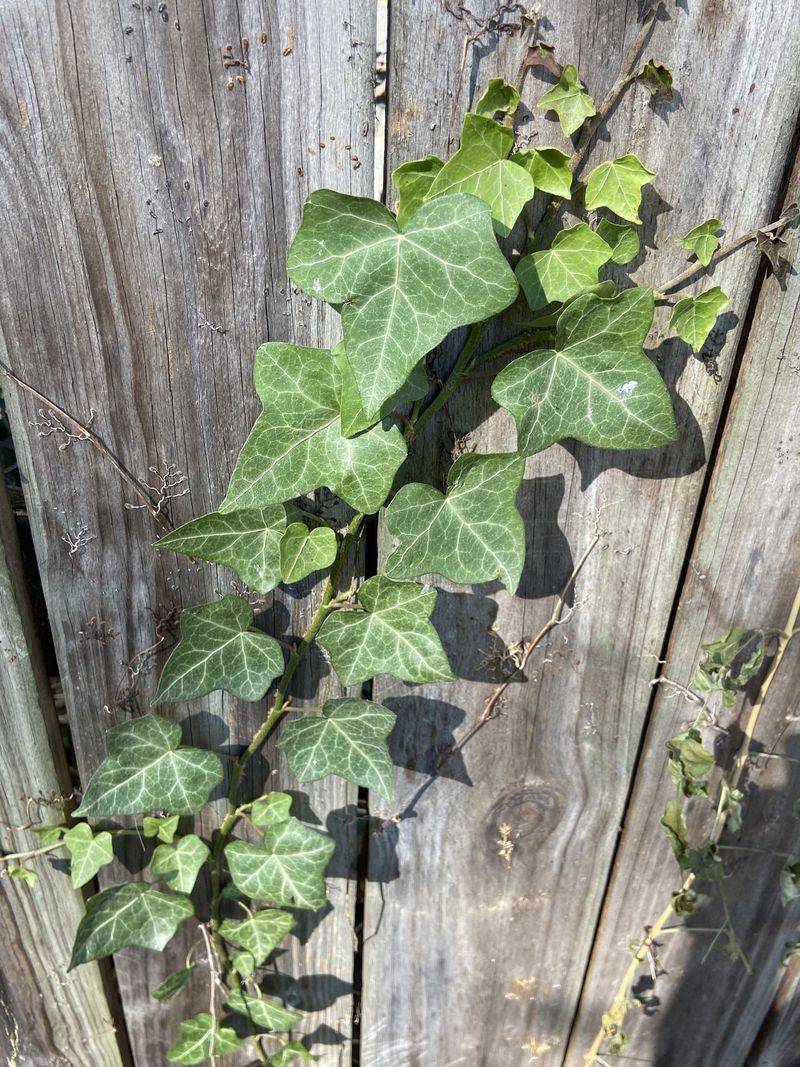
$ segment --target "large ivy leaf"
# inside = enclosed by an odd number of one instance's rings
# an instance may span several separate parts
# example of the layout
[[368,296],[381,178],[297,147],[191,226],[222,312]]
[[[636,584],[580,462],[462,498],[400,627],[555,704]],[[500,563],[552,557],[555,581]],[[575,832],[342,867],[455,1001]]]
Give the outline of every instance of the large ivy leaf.
[[280,543],[280,562],[283,581],[290,584],[301,580],[315,571],[323,569],[331,565],[336,557],[338,544],[336,534],[330,527],[322,526],[310,529],[302,522],[294,522],[287,527]]
[[389,674],[407,681],[424,682],[450,679],[454,677],[439,637],[430,621],[436,600],[436,590],[411,582],[397,582],[380,575],[369,579],[361,585],[357,595],[364,612],[342,611],[329,615],[318,637],[318,642],[330,656],[334,669],[345,686],[355,685],[380,674]]
[[642,198],[641,189],[654,177],[654,173],[646,170],[635,155],[628,154],[614,160],[600,164],[590,173],[585,190],[585,205],[588,210],[594,210],[600,207],[607,207],[621,217],[637,224],[641,222],[638,213]]
[[406,446],[398,427],[378,425],[354,438],[344,437],[340,425],[340,394],[342,386],[339,365],[330,351],[272,342],[257,349],[253,380],[264,407],[239,455],[221,511],[228,512],[275,503],[326,486],[357,510],[369,513],[377,511],[389,493],[395,473],[406,456]]
[[301,1013],[295,1012],[287,1009],[278,1002],[263,997],[249,995],[239,990],[235,990],[228,996],[227,1005],[231,1010],[248,1017],[252,1023],[263,1030],[283,1032],[290,1030],[302,1017]]
[[239,921],[224,919],[220,926],[220,935],[230,943],[244,949],[252,955],[254,966],[259,966],[265,962],[270,954],[290,931],[295,927],[296,921],[292,915],[284,911],[270,908],[252,913],[249,918]]
[[654,294],[648,287],[631,288],[609,299],[593,294],[582,294],[566,307],[558,319],[555,350],[535,350],[513,361],[493,380],[492,397],[513,415],[517,426],[518,448],[525,455],[533,454],[568,436],[596,447],[625,449],[653,447],[674,439],[676,431],[669,395],[658,371],[641,350],[654,316]]
[[674,307],[669,324],[679,337],[690,345],[695,351],[699,351],[707,339],[717,320],[719,313],[728,303],[728,297],[719,286],[715,286],[695,297],[689,297],[679,300]]
[[175,844],[161,844],[155,849],[149,865],[152,874],[168,883],[170,888],[186,894],[191,893],[200,870],[210,855],[209,847],[196,835],[190,834],[183,837]]
[[366,411],[372,414],[399,389],[417,363],[454,328],[488,318],[506,308],[516,298],[517,286],[509,265],[496,243],[488,206],[478,198],[460,193],[439,197],[424,204],[400,229],[393,215],[379,202],[319,189],[311,194],[304,209],[302,223],[289,251],[287,267],[290,278],[308,294],[342,306],[345,347]]
[[189,521],[155,542],[155,547],[170,549],[188,556],[227,566],[233,569],[246,584],[259,592],[266,593],[275,588],[281,581],[279,554],[279,545],[287,524],[286,508],[282,503],[262,508],[248,508],[226,514],[214,512]]
[[105,830],[95,835],[87,823],[79,823],[64,833],[63,842],[71,856],[71,877],[74,887],[80,887],[90,881],[101,868],[113,861],[113,839],[111,834]]
[[391,800],[393,767],[387,745],[387,738],[394,726],[396,717],[391,711],[371,701],[348,698],[326,700],[321,716],[304,714],[284,726],[277,746],[285,755],[291,771],[301,783],[315,781],[330,774],[335,774],[354,784],[375,790],[387,799]]
[[516,269],[516,274],[531,309],[536,310],[554,301],[563,302],[599,281],[599,269],[612,258],[612,250],[603,238],[585,223],[581,222],[570,228],[559,232],[554,239],[550,248],[521,257]]
[[83,963],[109,955],[125,947],[134,946],[162,951],[180,924],[194,913],[193,905],[186,896],[156,891],[143,882],[129,882],[110,887],[89,898],[86,905],[86,912],[78,927],[69,966],[70,970]]
[[610,246],[612,252],[611,259],[614,263],[621,264],[629,263],[640,251],[640,241],[638,233],[634,226],[616,224],[604,218],[597,223],[596,233]]
[[426,199],[453,193],[468,193],[478,197],[489,205],[496,229],[502,236],[509,233],[524,206],[534,195],[534,182],[528,170],[507,158],[514,147],[514,131],[510,128],[480,114],[466,114],[464,121],[460,148],[436,175]]
[[189,1065],[199,1064],[213,1055],[223,1055],[236,1049],[241,1045],[241,1040],[231,1028],[216,1024],[209,1013],[203,1012],[181,1023],[181,1037],[169,1049],[166,1053],[167,1060],[174,1063]]
[[444,161],[433,155],[428,155],[422,159],[409,161],[396,168],[392,174],[392,181],[398,191],[399,197],[396,207],[397,224],[402,227],[407,221],[422,205],[436,176],[444,165]]
[[552,195],[567,199],[570,197],[573,178],[573,174],[568,164],[569,155],[553,147],[542,147],[534,149],[524,149],[511,156],[511,161],[525,168],[533,179],[535,188]]
[[680,244],[689,251],[694,253],[698,261],[705,266],[709,265],[714,254],[720,243],[719,232],[723,225],[720,219],[711,218],[690,229],[680,240]]
[[520,94],[517,88],[509,84],[501,77],[489,79],[485,90],[473,109],[474,114],[491,118],[498,112],[510,115],[515,112],[520,102]]
[[187,700],[222,689],[243,700],[254,701],[263,697],[273,680],[282,673],[284,665],[283,651],[275,638],[251,628],[253,609],[245,599],[235,596],[225,596],[217,601],[187,609],[181,613],[181,640],[168,659],[163,669],[153,703],[157,704]]
[[385,575],[395,578],[408,578],[434,572],[459,583],[473,584],[498,578],[512,594],[516,590],[524,563],[525,541],[523,523],[514,502],[524,473],[524,459],[515,453],[494,455],[464,454],[457,459],[448,473],[446,496],[428,484],[414,483],[403,486],[386,510],[386,524],[398,543],[385,564]]
[[76,815],[84,817],[107,817],[161,810],[174,815],[194,814],[205,804],[212,790],[222,779],[223,771],[220,759],[215,753],[181,745],[181,729],[178,723],[150,714],[127,721],[109,729],[106,734],[108,755],[92,776]]
[[539,108],[555,111],[565,136],[569,136],[581,127],[585,119],[597,113],[591,96],[584,92],[584,87],[579,78],[577,68],[569,63],[563,69],[558,83],[535,104]]

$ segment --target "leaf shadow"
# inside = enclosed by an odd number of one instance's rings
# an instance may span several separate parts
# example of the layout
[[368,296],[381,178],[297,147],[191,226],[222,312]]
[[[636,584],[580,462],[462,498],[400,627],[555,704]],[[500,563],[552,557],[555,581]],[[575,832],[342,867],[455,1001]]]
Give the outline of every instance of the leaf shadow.
[[569,543],[559,524],[559,514],[565,491],[564,474],[524,479],[516,502],[525,524],[525,563],[516,596],[525,599],[539,599],[558,595],[566,584],[573,569],[573,558]]
[[340,998],[352,993],[352,984],[332,974],[316,974],[297,977],[283,973],[269,973],[260,980],[260,987],[265,994],[279,997],[289,1008],[306,1012],[318,1012],[330,1007]]

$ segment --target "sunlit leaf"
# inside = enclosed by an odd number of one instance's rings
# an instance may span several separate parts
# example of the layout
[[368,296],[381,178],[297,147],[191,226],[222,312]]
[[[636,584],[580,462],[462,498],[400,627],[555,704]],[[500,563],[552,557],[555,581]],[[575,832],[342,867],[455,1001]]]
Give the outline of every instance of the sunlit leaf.
[[270,1057],[269,1061],[269,1067],[289,1067],[298,1060],[305,1062],[311,1062],[320,1059],[319,1056],[311,1054],[299,1041],[294,1040],[286,1043],[281,1050]]
[[168,844],[172,842],[179,825],[179,815],[167,817],[159,817],[147,816],[142,819],[142,833],[145,838],[157,838],[161,841]]
[[166,1057],[169,1062],[189,1065],[200,1064],[212,1055],[223,1055],[236,1049],[241,1045],[241,1041],[231,1028],[216,1024],[209,1013],[203,1012],[181,1023],[181,1038],[166,1051]]
[[71,857],[71,878],[74,886],[81,887],[91,880],[102,867],[114,860],[112,835],[105,830],[95,834],[87,823],[81,822],[64,833],[63,842]]
[[210,855],[209,847],[196,835],[192,834],[180,838],[176,844],[162,844],[155,849],[149,867],[152,874],[167,883],[169,888],[185,894],[191,893],[200,870]]
[[296,924],[294,917],[285,911],[270,908],[254,912],[249,918],[239,921],[228,919],[223,920],[220,927],[220,934],[225,941],[244,949],[251,954],[255,967],[264,963],[272,952]]
[[599,234],[594,232],[586,223],[581,222],[570,228],[559,232],[554,239],[550,249],[534,252],[521,258],[516,269],[516,274],[531,309],[536,310],[554,301],[563,302],[598,282],[598,271],[612,256],[612,250]]
[[515,113],[520,101],[520,93],[516,88],[508,83],[502,78],[489,78],[485,91],[472,109],[475,114],[492,118],[498,111],[508,115]]
[[369,428],[396,409],[424,397],[430,388],[425,366],[425,360],[421,360],[413,369],[407,380],[395,394],[382,404],[378,414],[370,416],[364,410],[353,373],[346,355],[343,343],[338,343],[331,351],[332,357],[336,360],[340,381],[340,424],[342,433],[347,437],[352,437]]
[[8,876],[13,879],[22,881],[34,887],[38,877],[34,870],[20,866],[10,866],[6,868]]
[[422,205],[436,176],[444,165],[444,161],[433,155],[428,155],[422,159],[409,161],[396,168],[392,174],[392,181],[398,191],[399,197],[396,207],[397,224],[402,227],[408,220]]
[[578,70],[574,65],[568,64],[563,69],[558,84],[542,96],[535,106],[539,108],[555,111],[565,136],[569,136],[581,127],[586,119],[595,115],[596,111],[592,98],[584,91],[584,87],[578,76]]
[[573,174],[568,164],[569,155],[553,147],[543,147],[534,149],[524,149],[511,156],[511,161],[525,168],[533,179],[535,188],[549,194],[567,199],[570,197],[573,178]]
[[641,189],[654,177],[654,173],[645,169],[635,155],[629,154],[611,161],[602,163],[591,172],[587,182],[585,194],[585,205],[587,210],[594,210],[601,207],[608,208],[622,218],[635,223],[640,223],[639,212],[642,196]]
[[724,707],[730,708],[734,705],[737,695],[762,668],[767,652],[767,636],[763,630],[734,626],[718,638],[702,646],[702,658],[693,679],[692,685],[700,693],[722,693]]
[[728,303],[728,297],[717,285],[694,297],[688,297],[680,300],[675,304],[668,326],[697,352],[701,349],[711,332],[717,320],[719,313]]
[[321,526],[310,529],[302,522],[294,522],[287,527],[280,543],[280,567],[283,581],[290,584],[297,582],[314,572],[330,566],[336,557],[338,544],[335,532],[327,526]]
[[278,791],[273,791],[263,798],[257,799],[252,805],[250,813],[251,820],[255,826],[265,828],[284,821],[289,817],[292,800],[291,795]]
[[680,240],[680,244],[689,251],[694,253],[698,261],[704,265],[708,266],[720,243],[719,232],[723,225],[719,219],[711,218],[699,224],[686,233]]
[[302,1017],[301,1013],[295,1012],[287,1009],[277,1001],[258,996],[249,995],[239,990],[235,990],[228,996],[227,1007],[234,1011],[247,1017],[257,1027],[263,1030],[283,1032],[290,1030]]
[[596,228],[596,233],[608,244],[612,251],[611,260],[618,264],[626,264],[636,257],[640,249],[640,241],[638,231],[632,226],[616,224],[606,219],[600,219]]

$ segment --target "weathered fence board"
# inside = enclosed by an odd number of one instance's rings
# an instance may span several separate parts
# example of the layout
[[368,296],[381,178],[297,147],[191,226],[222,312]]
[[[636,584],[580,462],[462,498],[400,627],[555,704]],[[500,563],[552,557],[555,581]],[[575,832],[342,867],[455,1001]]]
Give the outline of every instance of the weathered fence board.
[[[789,274],[784,291],[774,278],[764,282],[737,382],[697,539],[681,595],[664,671],[666,678],[689,686],[704,643],[722,634],[732,625],[783,628],[794,597],[800,572],[800,468],[796,433],[800,420],[800,274]],[[723,837],[723,844],[768,850],[766,854],[726,852],[723,859],[732,872],[722,885],[734,928],[753,973],[724,955],[725,936],[702,966],[712,938],[702,933],[664,936],[658,955],[667,973],[652,986],[647,977],[636,987],[645,999],[656,998],[653,1012],[631,1012],[629,1054],[648,1063],[737,1067],[753,1041],[776,992],[785,941],[796,939],[797,911],[778,903],[778,874],[786,859],[770,854],[796,851],[797,822],[791,811],[800,791],[798,764],[779,759],[755,759],[747,770],[743,829]],[[659,688],[593,953],[568,1063],[578,1066],[629,961],[626,949],[663,910],[680,880],[658,819],[674,789],[667,774],[665,742],[698,713],[666,684]],[[790,644],[759,721],[754,751],[800,757],[796,728],[800,651]],[[725,732],[707,734],[722,761],[730,760],[741,742],[742,716],[721,715]],[[703,908],[687,924],[707,928],[721,925],[724,915],[718,898],[714,907]],[[796,200],[800,187],[800,167],[786,202]],[[800,242],[795,234],[789,248],[796,259]]]
[[[325,344],[335,337],[337,316],[290,289],[284,271],[285,253],[307,191],[324,184],[352,194],[372,192],[374,9],[370,0],[275,0],[178,4],[41,1],[4,4],[0,16],[3,79],[2,326],[9,360],[16,371],[80,418],[87,419],[134,474],[156,486],[166,463],[186,471],[189,494],[167,505],[176,523],[209,510],[221,500],[235,457],[258,409],[251,374],[254,351],[267,338]],[[57,438],[39,436],[32,426],[38,405],[9,387],[9,405],[82,780],[101,761],[106,728],[148,708],[158,660],[174,638],[175,611],[230,590],[230,575],[151,551],[156,527],[112,469],[84,442],[60,452]],[[279,970],[302,976],[288,988],[290,1001],[316,1012],[310,1019],[329,1063],[349,1062],[355,793],[331,780],[307,790],[307,814],[329,822],[342,847],[331,889],[336,912],[313,916],[279,961]],[[181,1018],[208,1005],[207,983],[193,980],[189,997],[158,1009],[147,993],[183,955],[198,933],[189,927],[164,956],[131,950],[118,953],[116,965],[136,1061],[159,1064]],[[174,710],[191,742],[236,751],[261,719],[265,708],[218,697]],[[304,630],[315,595],[307,583],[265,600],[263,622],[281,637]],[[319,660],[297,679],[296,699],[314,698]],[[254,761],[250,784],[260,788],[275,758]],[[125,860],[137,872],[146,859],[136,846]],[[290,783],[279,762],[272,784]],[[224,52],[248,65],[224,67]]]
[[[400,713],[395,750],[407,772],[398,772],[395,808],[406,817],[370,839],[370,878],[366,901],[362,1063],[367,1067],[445,1067],[461,1063],[558,1064],[564,1057],[644,723],[656,661],[662,646],[701,488],[704,467],[757,269],[755,254],[720,264],[713,277],[730,294],[732,311],[714,337],[721,356],[719,381],[675,339],[662,343],[667,322],[660,318],[651,348],[675,394],[680,440],[670,448],[642,455],[599,453],[582,447],[554,448],[530,462],[520,501],[529,534],[529,557],[518,600],[485,591],[443,591],[437,616],[460,682],[414,690],[381,681],[377,694]],[[630,90],[600,134],[594,162],[632,150],[658,175],[644,203],[645,243],[664,242],[656,263],[648,257],[637,276],[643,283],[665,281],[684,261],[669,237],[714,214],[722,217],[731,236],[767,219],[775,206],[797,110],[795,55],[800,31],[800,12],[793,3],[755,6],[739,2],[679,8],[646,49],[674,69],[680,94],[674,104],[652,104],[643,90]],[[465,48],[465,35],[476,29],[459,6],[407,1],[394,7],[390,23],[387,140],[390,167],[447,146],[451,110],[458,120],[487,78],[500,73],[515,81],[524,47],[521,35],[485,32]],[[489,724],[419,797],[425,772],[480,712],[494,676],[482,658],[493,649],[492,625],[507,644],[534,633],[550,614],[552,600],[590,538],[597,513],[600,526],[610,532],[578,580],[575,614],[530,663],[527,685],[514,685],[499,717]],[[562,62],[575,61],[597,100],[610,85],[637,31],[634,5],[612,3],[591,7],[555,1],[544,10],[543,30]],[[509,421],[490,406],[484,384],[452,401],[440,431],[427,431],[415,469],[428,482],[441,477],[455,448],[508,452],[514,440]],[[562,143],[556,127],[539,114],[518,124],[521,136],[538,134],[537,144]],[[532,104],[546,86],[530,77],[522,98]],[[481,19],[497,8],[489,2],[471,5]],[[506,25],[520,17],[507,9]]]

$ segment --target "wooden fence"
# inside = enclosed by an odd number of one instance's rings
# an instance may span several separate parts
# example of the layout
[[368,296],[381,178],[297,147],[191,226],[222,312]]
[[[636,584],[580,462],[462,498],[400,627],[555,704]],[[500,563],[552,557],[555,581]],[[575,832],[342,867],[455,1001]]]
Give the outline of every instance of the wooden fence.
[[[686,704],[656,674],[688,684],[703,644],[735,623],[782,627],[800,574],[800,273],[779,284],[750,250],[723,261],[713,273],[731,300],[705,359],[695,358],[660,319],[650,346],[675,398],[678,443],[647,454],[610,453],[567,444],[530,459],[519,503],[528,531],[528,560],[518,598],[444,586],[435,620],[461,681],[416,687],[375,681],[376,696],[398,713],[392,742],[397,767],[394,808],[370,797],[367,819],[354,789],[332,779],[307,788],[307,816],[327,825],[339,844],[329,882],[333,909],[313,916],[279,961],[273,986],[312,1014],[308,1031],[324,1066],[579,1065],[630,959],[630,950],[676,889],[676,869],[658,823],[669,788],[664,742],[687,718]],[[292,288],[283,269],[287,246],[308,192],[321,186],[371,196],[384,142],[375,137],[376,0],[8,0],[0,6],[2,357],[26,382],[93,427],[129,470],[155,485],[186,472],[169,506],[175,523],[210,510],[221,500],[238,450],[258,409],[250,374],[255,347],[266,339],[325,345],[336,339],[337,315]],[[800,172],[793,169],[800,100],[800,7],[793,0],[706,0],[669,6],[646,49],[674,70],[677,91],[671,104],[632,89],[601,128],[592,160],[634,152],[658,175],[643,204],[645,253],[636,280],[654,284],[683,265],[685,254],[669,236],[716,214],[733,236],[773,218],[800,193]],[[80,781],[103,759],[105,729],[148,706],[155,676],[180,609],[230,590],[230,574],[150,550],[155,531],[149,514],[88,444],[46,432],[39,411],[48,405],[12,383],[4,387]],[[0,881],[5,946],[0,988],[0,1045],[8,1064],[161,1064],[181,1018],[207,1007],[202,989],[195,998],[157,1006],[148,993],[180,959],[192,932],[177,938],[164,956],[135,950],[118,952],[108,973],[92,965],[64,977],[69,942],[83,905],[50,868],[33,895],[25,884]],[[629,1055],[634,1061],[679,1066],[798,1063],[797,961],[781,966],[785,942],[797,938],[797,915],[775,897],[780,857],[739,852],[724,895],[750,968],[714,949],[701,933],[661,938],[655,985],[646,977],[636,986],[647,1007],[631,1014]],[[516,78],[531,28],[519,3],[390,0],[385,104],[385,171],[428,152],[446,153],[462,116],[490,76]],[[26,818],[24,796],[53,796],[65,787],[66,762],[3,500],[0,751],[4,823]],[[799,658],[792,648],[771,691],[757,750],[790,757],[752,761],[748,773],[743,846],[791,853],[797,839]],[[544,0],[536,29],[564,61],[575,61],[596,99],[610,87],[637,33],[637,4]],[[580,576],[568,623],[554,629],[501,711],[432,776],[439,756],[475,723],[493,679],[495,636],[507,645],[537,630],[598,524],[607,532]],[[444,473],[456,446],[506,452],[514,443],[507,417],[487,400],[488,390],[471,389],[427,430],[414,464],[428,482]],[[221,696],[175,709],[192,742],[236,752],[264,709]],[[278,591],[264,605],[263,626],[295,634],[308,620],[318,589]],[[295,700],[316,702],[336,686],[325,666],[313,660],[295,685]],[[285,766],[272,750],[252,768],[253,784],[294,788]],[[520,136],[563,145],[556,125],[524,107]],[[531,107],[545,83],[532,73],[522,99]],[[736,727],[718,735],[720,755],[737,747]],[[371,532],[372,556],[385,548],[380,528]],[[124,865],[136,873],[143,861],[135,847]]]

